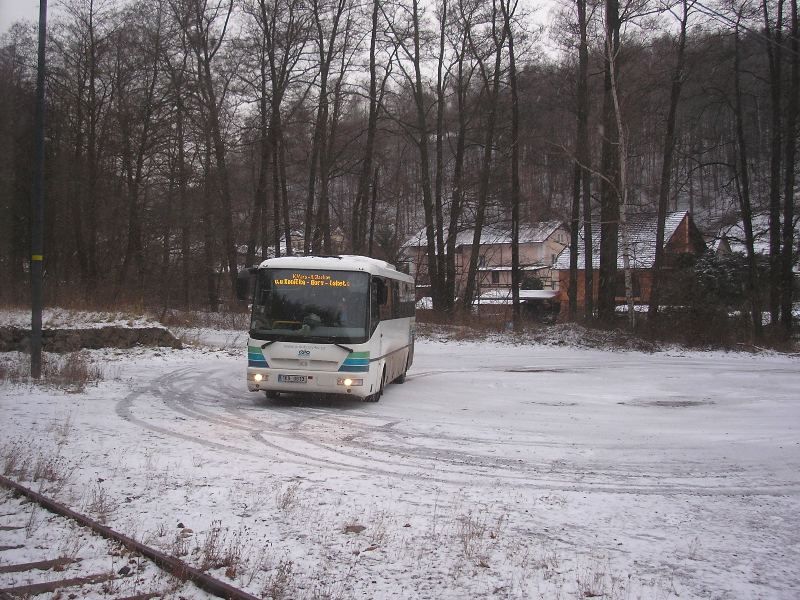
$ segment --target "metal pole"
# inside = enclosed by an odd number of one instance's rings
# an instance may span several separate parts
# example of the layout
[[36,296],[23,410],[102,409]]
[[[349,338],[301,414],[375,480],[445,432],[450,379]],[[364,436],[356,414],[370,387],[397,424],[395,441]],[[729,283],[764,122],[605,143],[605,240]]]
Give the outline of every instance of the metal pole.
[[43,296],[42,292],[43,268],[44,170],[45,69],[45,53],[47,0],[40,0],[38,43],[38,66],[35,117],[35,134],[34,177],[31,204],[31,294],[32,308],[31,331],[31,376],[35,379],[41,378],[42,326],[42,314]]

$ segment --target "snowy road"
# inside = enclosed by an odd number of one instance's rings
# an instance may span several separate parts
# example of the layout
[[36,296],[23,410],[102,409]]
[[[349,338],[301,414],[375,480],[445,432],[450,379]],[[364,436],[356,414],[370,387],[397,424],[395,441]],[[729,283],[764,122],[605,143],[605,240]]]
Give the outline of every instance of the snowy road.
[[[566,353],[543,349],[533,353],[514,348],[492,348],[492,352],[476,353],[474,347],[430,344],[422,346],[406,385],[391,385],[381,403],[373,405],[349,400],[287,396],[275,402],[243,390],[240,365],[220,364],[218,360],[171,371],[119,402],[117,414],[145,428],[215,449],[274,458],[283,462],[461,486],[478,482],[568,491],[612,491],[617,493],[767,495],[799,494],[800,484],[790,463],[798,457],[798,429],[792,426],[800,380],[797,361],[761,363],[745,355],[716,360],[634,354]],[[164,427],[165,416],[153,403],[172,412],[174,427]]]
[[[187,521],[198,538],[217,521],[240,536],[240,543],[272,558],[236,583],[256,593],[274,593],[275,577],[291,562],[290,597],[374,597],[378,598],[573,597],[599,592],[610,598],[796,598],[800,580],[795,566],[800,560],[800,360],[785,357],[714,353],[635,353],[493,343],[428,342],[418,343],[415,364],[405,384],[391,386],[377,405],[342,399],[288,397],[273,402],[245,390],[243,358],[220,352],[119,353],[112,362],[122,381],[105,384],[83,396],[52,398],[31,392],[25,404],[14,402],[9,388],[0,388],[4,436],[23,435],[68,420],[75,434],[61,450],[80,466],[65,494],[73,493],[75,503],[98,480],[121,501],[112,514],[116,527],[146,536]],[[347,530],[352,524],[367,527],[362,533]]]

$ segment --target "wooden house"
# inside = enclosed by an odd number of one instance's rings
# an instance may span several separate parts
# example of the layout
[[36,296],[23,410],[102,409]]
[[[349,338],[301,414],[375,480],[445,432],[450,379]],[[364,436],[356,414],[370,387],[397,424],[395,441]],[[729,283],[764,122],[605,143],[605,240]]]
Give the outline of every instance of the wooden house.
[[[655,258],[657,220],[655,215],[637,215],[628,217],[627,229],[630,248],[629,255],[632,274],[634,301],[638,304],[645,304],[649,302],[653,276],[652,272]],[[705,251],[706,247],[701,233],[694,223],[688,210],[668,213],[665,221],[664,268],[668,271],[674,264],[677,257],[682,254],[699,254]],[[568,297],[570,258],[570,250],[568,246],[559,256],[554,267],[558,274],[560,301],[563,312],[568,306]],[[580,228],[579,239],[577,301],[579,307],[584,307],[586,298],[585,275],[584,229]],[[600,234],[600,226],[598,222],[592,226],[592,254],[594,297],[596,303],[599,288]],[[625,301],[623,251],[623,236],[620,234],[618,247],[616,294],[617,302],[622,305]]]

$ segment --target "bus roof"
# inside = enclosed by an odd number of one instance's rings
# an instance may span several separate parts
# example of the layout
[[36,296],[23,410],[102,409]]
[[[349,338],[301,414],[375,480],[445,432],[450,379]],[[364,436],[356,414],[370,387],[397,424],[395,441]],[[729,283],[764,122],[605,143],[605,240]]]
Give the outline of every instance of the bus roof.
[[397,270],[394,265],[382,260],[356,255],[318,256],[290,256],[267,259],[260,264],[258,268],[318,269],[323,270],[361,271],[414,283],[413,277]]

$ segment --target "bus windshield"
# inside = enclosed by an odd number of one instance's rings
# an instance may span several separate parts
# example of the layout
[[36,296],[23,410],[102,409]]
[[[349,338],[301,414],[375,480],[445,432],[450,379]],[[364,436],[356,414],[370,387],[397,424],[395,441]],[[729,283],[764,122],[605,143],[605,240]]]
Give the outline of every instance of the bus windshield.
[[363,272],[299,269],[262,269],[257,277],[250,330],[252,338],[276,341],[295,341],[341,343],[357,343],[367,341],[369,275]]

